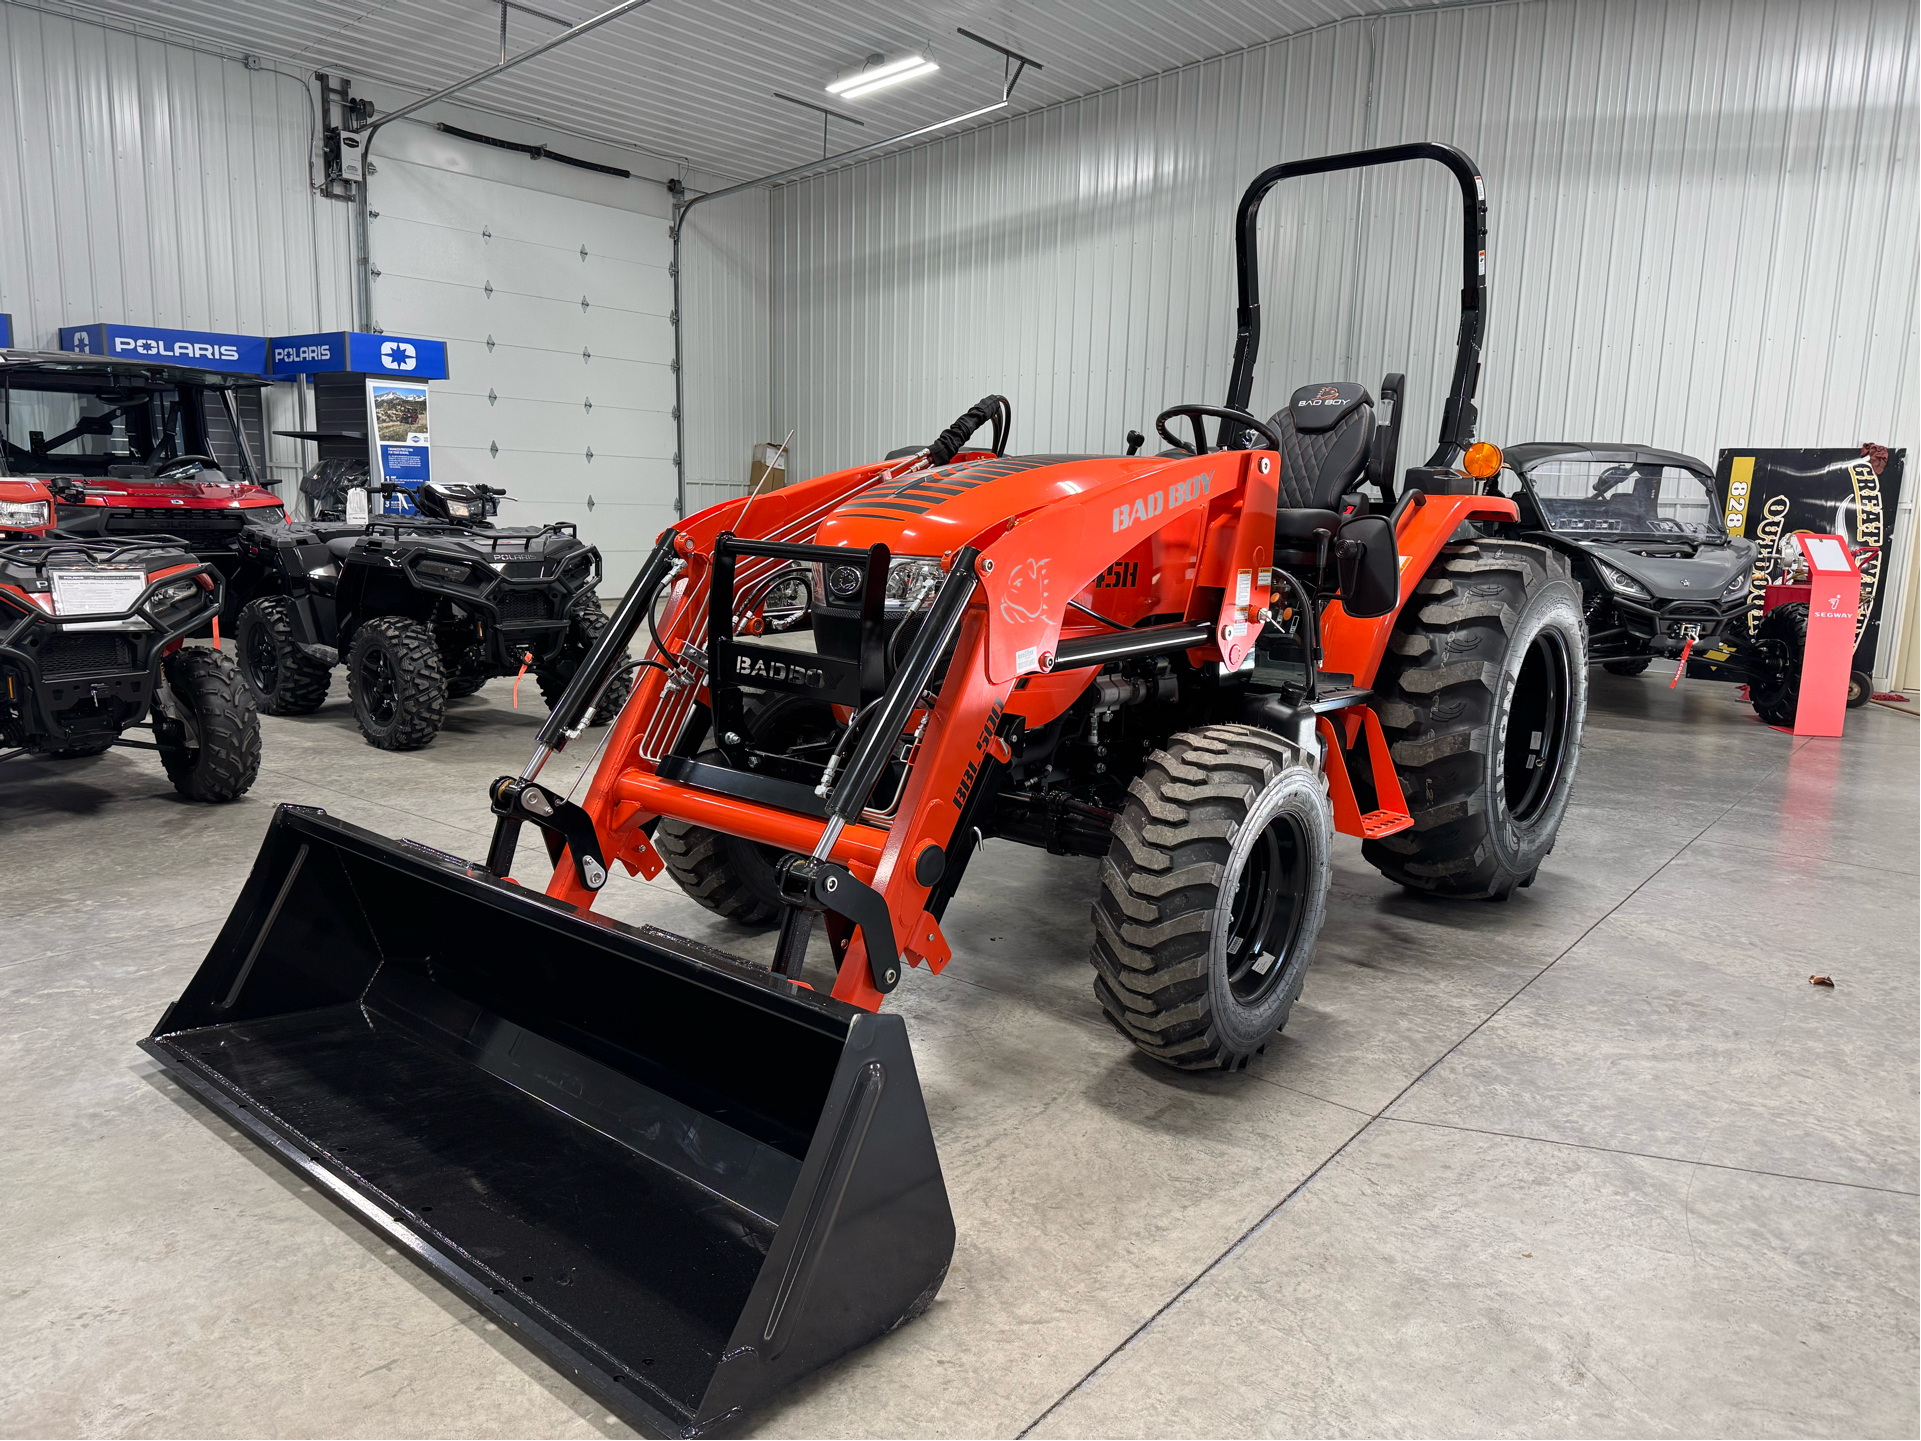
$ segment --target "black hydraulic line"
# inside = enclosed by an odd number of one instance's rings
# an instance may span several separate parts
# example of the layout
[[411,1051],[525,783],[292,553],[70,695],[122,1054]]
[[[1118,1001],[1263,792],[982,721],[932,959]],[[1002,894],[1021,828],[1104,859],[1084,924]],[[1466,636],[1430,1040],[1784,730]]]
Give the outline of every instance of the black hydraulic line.
[[1212,641],[1213,627],[1211,622],[1197,621],[1128,630],[1059,642],[1052,668],[1058,670],[1102,665],[1122,659],[1189,649],[1207,645]]
[[893,753],[894,747],[940,658],[951,641],[977,585],[975,567],[978,551],[972,546],[960,548],[917,636],[881,699],[878,711],[866,728],[829,801],[829,814],[847,822],[857,817]]
[[1226,407],[1244,411],[1249,402],[1260,338],[1257,232],[1258,211],[1269,190],[1285,179],[1420,160],[1434,160],[1446,166],[1457,178],[1463,201],[1461,318],[1454,366],[1436,449],[1428,467],[1448,467],[1472,440],[1477,417],[1474,402],[1479,372],[1485,313],[1486,202],[1480,169],[1464,151],[1450,145],[1424,141],[1283,163],[1264,171],[1246,188],[1239,205],[1236,225],[1237,331]]
[[555,752],[562,750],[616,671],[621,668],[627,646],[649,616],[654,597],[676,558],[673,543],[677,534],[669,530],[661,538],[586,659],[579,667],[537,734],[536,745]]

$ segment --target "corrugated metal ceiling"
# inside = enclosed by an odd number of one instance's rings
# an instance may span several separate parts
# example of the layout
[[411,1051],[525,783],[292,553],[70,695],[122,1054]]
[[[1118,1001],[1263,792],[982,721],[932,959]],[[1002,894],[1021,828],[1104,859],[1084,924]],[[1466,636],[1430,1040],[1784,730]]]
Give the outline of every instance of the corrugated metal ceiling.
[[[821,118],[774,98],[775,90],[834,104],[866,121],[865,129],[832,121],[828,140],[835,151],[939,121],[1000,98],[1002,58],[955,33],[959,25],[1034,57],[1046,68],[1023,77],[1011,110],[1018,113],[1342,19],[1433,6],[1433,0],[1190,0],[1176,10],[1144,0],[912,0],[887,6],[843,0],[801,6],[753,0],[657,0],[576,43],[489,82],[472,93],[477,104],[686,161],[705,171],[746,178],[804,162],[821,155]],[[156,0],[93,0],[73,8],[288,63],[291,68],[335,70],[419,91],[434,89],[498,60],[500,6],[494,0]],[[929,53],[941,72],[852,102],[832,102],[822,87],[876,52],[892,56],[914,50]],[[552,37],[561,27],[539,14],[577,22],[606,8],[613,0],[524,0],[509,12],[509,52]]]

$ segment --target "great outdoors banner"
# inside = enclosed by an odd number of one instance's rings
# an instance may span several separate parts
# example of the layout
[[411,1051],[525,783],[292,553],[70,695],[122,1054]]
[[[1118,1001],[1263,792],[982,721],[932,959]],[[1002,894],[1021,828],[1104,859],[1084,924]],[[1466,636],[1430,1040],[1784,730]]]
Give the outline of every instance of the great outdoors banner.
[[[1788,564],[1799,555],[1795,533],[1839,534],[1858,547],[1884,547],[1890,543],[1905,466],[1905,450],[1866,444],[1856,449],[1723,449],[1718,456],[1717,483],[1729,532],[1753,539],[1760,547],[1749,589],[1749,625],[1759,624],[1766,584],[1781,580]],[[1880,550],[1861,558],[1862,592],[1856,631],[1855,668],[1871,671],[1878,637],[1885,558]]]

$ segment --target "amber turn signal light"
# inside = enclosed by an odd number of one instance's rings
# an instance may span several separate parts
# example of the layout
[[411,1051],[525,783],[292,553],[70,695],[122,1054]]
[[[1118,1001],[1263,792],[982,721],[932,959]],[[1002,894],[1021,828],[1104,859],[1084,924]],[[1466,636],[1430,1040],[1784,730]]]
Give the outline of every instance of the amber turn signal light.
[[1470,446],[1466,452],[1461,466],[1467,475],[1476,479],[1485,480],[1496,476],[1502,467],[1503,457],[1501,450],[1492,443],[1481,441]]

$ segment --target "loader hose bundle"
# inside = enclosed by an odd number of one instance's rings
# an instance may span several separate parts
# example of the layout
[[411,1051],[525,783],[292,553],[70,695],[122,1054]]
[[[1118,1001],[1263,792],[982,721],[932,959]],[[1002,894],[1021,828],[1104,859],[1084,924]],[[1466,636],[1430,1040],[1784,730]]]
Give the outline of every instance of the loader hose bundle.
[[980,427],[991,420],[993,424],[992,452],[997,456],[1004,455],[1008,434],[1011,428],[1011,405],[1004,395],[990,395],[983,398],[961,415],[939,435],[927,453],[927,466],[931,469],[948,464]]

